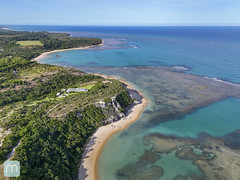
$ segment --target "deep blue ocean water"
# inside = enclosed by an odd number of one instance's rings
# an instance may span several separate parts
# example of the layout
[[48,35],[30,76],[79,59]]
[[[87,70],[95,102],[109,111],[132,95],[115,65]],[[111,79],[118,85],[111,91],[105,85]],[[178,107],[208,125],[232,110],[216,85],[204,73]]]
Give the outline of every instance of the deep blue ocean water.
[[[68,32],[74,36],[93,37],[98,37],[104,39],[104,45],[90,49],[69,51],[54,53],[40,61],[43,63],[55,64],[64,66],[69,65],[79,68],[99,66],[104,68],[111,66],[121,67],[125,68],[130,66],[178,66],[185,69],[187,73],[210,77],[216,80],[220,79],[235,83],[240,83],[240,27],[97,27],[91,26],[87,27],[79,26],[9,26],[10,29],[34,31]],[[100,179],[109,180],[113,180],[117,170],[136,161],[149,147],[143,146],[142,141],[143,136],[158,132],[167,135],[175,135],[181,137],[188,137],[197,138],[200,132],[208,133],[210,135],[219,137],[231,133],[240,128],[240,100],[235,98],[230,98],[223,101],[212,104],[187,115],[181,119],[157,124],[154,128],[150,128],[142,133],[131,134],[131,136],[125,136],[121,138],[121,133],[115,134],[106,145],[99,162],[99,171]],[[183,175],[190,171],[195,173],[199,173],[197,168],[189,161],[180,160],[172,154],[164,154],[158,164],[164,168],[165,174],[161,179],[172,178],[179,174]],[[132,131],[133,123],[125,132]],[[145,89],[145,92],[151,99],[151,93]],[[138,83],[136,87],[144,90]],[[173,172],[172,167],[172,163],[176,166]],[[143,112],[143,116],[138,120],[140,121],[145,117]],[[135,153],[135,156],[130,156]],[[133,79],[132,83],[135,83]]]
[[92,50],[61,52],[63,53],[57,53],[64,58],[58,59],[53,55],[43,61],[45,63],[53,63],[62,61],[74,66],[79,65],[112,66],[134,66],[138,65],[163,66],[184,66],[190,69],[189,73],[205,76],[214,77],[238,83],[240,83],[240,57],[239,53],[240,47],[240,27],[121,27],[67,26],[10,26],[10,28],[19,30],[38,31],[68,32],[76,36],[86,36],[103,38],[106,42],[106,47],[102,48],[92,54]]

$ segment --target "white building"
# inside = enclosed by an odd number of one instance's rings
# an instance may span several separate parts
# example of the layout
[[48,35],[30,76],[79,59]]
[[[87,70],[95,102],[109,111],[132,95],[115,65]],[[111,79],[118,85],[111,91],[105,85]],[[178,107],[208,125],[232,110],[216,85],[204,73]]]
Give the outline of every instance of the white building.
[[73,92],[87,92],[90,90],[83,88],[70,88],[69,89],[68,88],[66,92],[68,93]]

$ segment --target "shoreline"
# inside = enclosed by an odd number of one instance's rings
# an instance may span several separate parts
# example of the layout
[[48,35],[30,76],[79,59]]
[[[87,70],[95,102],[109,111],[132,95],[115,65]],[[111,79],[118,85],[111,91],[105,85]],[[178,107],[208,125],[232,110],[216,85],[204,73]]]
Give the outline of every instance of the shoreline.
[[[99,127],[89,139],[85,145],[82,159],[80,163],[78,174],[78,179],[81,180],[98,180],[98,164],[100,156],[105,145],[112,135],[125,129],[139,118],[141,114],[147,106],[147,99],[143,96],[142,92],[136,91],[142,98],[137,104],[133,104],[127,111],[126,116],[115,122],[108,125],[103,126]],[[31,60],[39,63],[43,59],[47,57],[47,55],[58,52],[75,50],[79,50],[86,49],[96,46],[100,46],[104,44],[103,40],[102,43],[97,45],[93,45],[84,47],[65,49],[55,50],[47,52],[42,53],[37,57]],[[109,75],[105,75],[96,73],[89,73],[92,74],[97,75],[107,79],[115,79],[125,84],[127,89],[133,90],[137,91],[133,88],[132,84],[128,83],[127,81],[120,78]]]
[[[138,91],[138,92],[142,97],[141,101],[137,104],[133,104],[132,106],[127,112],[126,116],[115,122],[108,125],[103,126],[99,127],[96,131],[89,139],[86,145],[83,155],[83,159],[81,160],[81,164],[79,169],[78,178],[80,180],[86,179],[87,180],[97,180],[98,178],[98,164],[100,156],[105,145],[112,136],[113,135],[127,128],[128,126],[136,121],[144,110],[147,104],[147,101],[145,97],[143,97],[142,93]],[[125,81],[121,79],[121,80],[115,77],[106,75],[99,74],[95,74],[103,77],[109,79],[116,79],[127,85],[127,87],[125,88],[136,90],[134,89],[133,89],[132,85]]]
[[103,42],[97,45],[94,45],[82,47],[72,48],[66,49],[62,49],[56,50],[45,52],[41,54],[37,57],[32,59],[32,61],[36,61],[36,62],[40,63],[40,60],[45,59],[47,56],[48,55],[53,53],[66,51],[79,50],[87,49],[97,46],[102,46],[104,43],[104,41],[101,41]]

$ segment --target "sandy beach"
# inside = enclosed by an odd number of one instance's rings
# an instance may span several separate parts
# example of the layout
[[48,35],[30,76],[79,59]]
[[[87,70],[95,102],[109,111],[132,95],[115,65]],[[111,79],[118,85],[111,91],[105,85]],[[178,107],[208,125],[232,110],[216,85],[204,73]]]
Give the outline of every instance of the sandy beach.
[[67,49],[53,50],[54,51],[45,52],[40,55],[37,57],[31,60],[34,61],[41,62],[39,61],[47,57],[47,55],[58,52],[66,51],[77,50],[87,49],[95,46],[99,46],[103,45],[104,42],[102,40],[102,43],[97,45],[88,46],[84,47],[73,48]]
[[[104,146],[112,135],[127,128],[127,127],[138,119],[142,112],[145,108],[147,103],[146,99],[142,98],[141,102],[138,104],[134,106],[128,111],[127,115],[118,121],[108,125],[100,127],[92,136],[89,140],[84,153],[83,155],[82,166],[79,170],[79,175],[78,179],[81,180],[85,179],[88,180],[97,180],[98,178],[98,161]],[[132,89],[132,86],[128,83],[122,80],[119,80],[125,84],[126,84],[128,89]],[[95,75],[100,75],[105,78],[112,79],[118,79],[114,77],[98,74]]]

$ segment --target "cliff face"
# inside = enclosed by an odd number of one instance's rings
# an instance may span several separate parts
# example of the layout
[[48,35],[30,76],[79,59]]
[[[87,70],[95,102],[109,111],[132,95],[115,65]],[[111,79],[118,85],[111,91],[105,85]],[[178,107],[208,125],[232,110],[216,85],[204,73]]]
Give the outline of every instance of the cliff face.
[[[105,114],[106,120],[104,120],[104,124],[108,124],[117,121],[126,116],[128,109],[134,105],[140,103],[140,99],[137,100],[133,97],[137,95],[140,97],[140,96],[138,93],[132,90],[128,89],[125,90],[127,91],[124,91],[116,96],[111,97],[108,102],[100,101],[95,103],[95,106],[98,107],[102,108],[103,113]],[[133,93],[134,92],[135,94],[136,95],[132,95],[131,92]],[[122,106],[120,104],[121,102]]]

